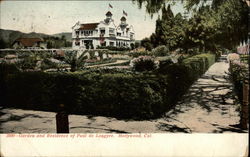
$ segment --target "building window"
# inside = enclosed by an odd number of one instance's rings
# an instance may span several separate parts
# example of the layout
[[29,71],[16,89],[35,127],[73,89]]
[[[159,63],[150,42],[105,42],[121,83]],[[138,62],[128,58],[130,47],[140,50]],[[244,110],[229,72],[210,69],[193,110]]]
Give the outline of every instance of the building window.
[[114,42],[110,42],[109,44],[110,46],[114,46]]
[[89,34],[89,32],[88,31],[84,31],[84,36],[88,36]]
[[110,34],[114,34],[114,29],[113,28],[109,28],[109,32]]
[[104,35],[105,34],[105,30],[100,30],[100,33]]
[[77,37],[78,35],[79,37],[79,31],[78,30],[75,32]]
[[80,42],[79,41],[75,41],[75,45],[78,46],[80,46]]
[[134,37],[133,33],[130,33],[130,39],[133,39]]
[[117,33],[117,36],[121,36],[121,33]]

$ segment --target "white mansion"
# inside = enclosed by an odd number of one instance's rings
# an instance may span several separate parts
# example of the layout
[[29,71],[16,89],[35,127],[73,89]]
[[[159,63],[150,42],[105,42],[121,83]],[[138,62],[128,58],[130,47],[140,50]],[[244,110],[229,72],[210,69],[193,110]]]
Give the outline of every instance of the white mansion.
[[75,49],[95,49],[99,46],[105,46],[126,47],[130,47],[132,46],[130,45],[135,43],[135,34],[132,25],[129,26],[126,22],[126,18],[123,16],[119,25],[117,27],[114,23],[114,21],[112,18],[112,14],[109,10],[106,14],[106,19],[103,20],[98,23],[86,23],[82,24],[78,21],[72,28],[72,48]]

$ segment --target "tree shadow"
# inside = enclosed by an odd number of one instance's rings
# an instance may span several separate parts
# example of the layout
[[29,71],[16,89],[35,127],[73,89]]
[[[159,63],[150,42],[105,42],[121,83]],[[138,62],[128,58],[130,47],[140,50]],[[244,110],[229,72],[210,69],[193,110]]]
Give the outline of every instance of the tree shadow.
[[191,130],[188,128],[183,128],[176,126],[178,125],[173,125],[160,122],[157,127],[159,130],[173,132],[173,133],[180,132],[187,133],[191,133]]
[[[222,108],[222,106],[227,105],[232,105],[234,104],[227,101],[230,100],[234,100],[235,96],[232,90],[232,85],[222,76],[202,76],[201,79],[205,79],[202,81],[198,80],[198,81],[194,83],[187,93],[184,95],[182,100],[178,102],[178,105],[182,106],[182,104],[190,104],[194,103],[198,104],[201,108],[207,110],[205,111],[210,112],[215,108]],[[178,113],[178,109],[174,111]],[[208,81],[205,80],[210,80]]]
[[83,126],[77,126],[75,127],[70,127],[70,129],[80,128],[93,129],[98,130],[102,130],[109,131],[111,133],[131,133],[129,132],[124,131],[120,130],[117,130],[109,128],[108,129],[102,128],[91,127]]
[[246,133],[249,131],[247,130],[243,130],[240,126],[239,124],[232,125],[226,126],[228,127],[222,126],[217,125],[219,124],[212,124],[212,125],[217,127],[216,130],[213,131],[213,133],[218,133],[231,132],[242,133]]
[[22,119],[30,117],[31,118],[45,118],[43,117],[38,115],[32,114],[24,114],[20,116],[19,115],[15,115],[10,113],[5,113],[1,111],[0,110],[0,114],[1,116],[6,114],[10,114],[11,115],[7,118],[3,120],[0,120],[1,124],[2,123],[13,121],[21,121]]

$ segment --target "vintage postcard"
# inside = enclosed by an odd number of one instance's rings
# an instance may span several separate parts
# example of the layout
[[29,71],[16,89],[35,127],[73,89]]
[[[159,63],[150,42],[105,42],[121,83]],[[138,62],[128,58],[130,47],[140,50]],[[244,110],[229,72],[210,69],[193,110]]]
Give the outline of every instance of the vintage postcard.
[[0,0],[0,7],[0,148],[1,156],[156,156],[248,156],[249,102],[249,12],[250,2],[246,0],[229,0],[225,1],[213,0],[156,0],[96,1],[92,0],[80,1],[18,1]]

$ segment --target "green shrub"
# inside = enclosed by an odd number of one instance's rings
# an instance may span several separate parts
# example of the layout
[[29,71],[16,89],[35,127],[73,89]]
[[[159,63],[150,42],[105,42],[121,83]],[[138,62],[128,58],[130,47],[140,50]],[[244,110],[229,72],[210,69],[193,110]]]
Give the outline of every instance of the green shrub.
[[151,71],[157,68],[157,64],[155,62],[153,57],[149,56],[141,56],[137,58],[135,58],[131,61],[133,70],[140,72],[145,71]]
[[38,68],[40,66],[41,70],[43,70],[43,71],[48,69],[52,69],[55,68],[56,69],[60,67],[60,64],[54,62],[50,59],[48,58],[43,59],[41,62],[40,60],[40,65],[38,63]]
[[195,81],[203,74],[207,71],[207,70],[215,61],[215,56],[212,54],[201,54],[199,55],[194,56],[184,59],[181,63],[175,64],[166,64],[160,65],[160,67],[157,71],[157,73],[165,75],[169,76],[168,77],[169,87],[171,89],[175,89],[173,90],[167,90],[172,93],[168,94],[170,95],[175,95],[169,98],[172,103],[175,103],[189,88],[193,83]]
[[211,54],[199,54],[201,55],[196,55],[183,60],[182,63],[183,64],[189,68],[190,72],[194,78],[195,79],[196,79],[201,76],[204,72],[206,72],[209,67],[215,62],[215,55]]
[[230,61],[229,74],[230,77],[229,77],[234,86],[233,86],[234,91],[236,94],[238,98],[239,103],[242,105],[243,105],[243,84],[245,80],[249,80],[249,65],[248,65],[241,60],[233,60],[235,61]]
[[152,50],[152,54],[155,56],[164,56],[168,55],[169,51],[169,50],[165,45],[161,45],[157,47]]
[[7,95],[6,91],[8,86],[6,82],[9,79],[7,79],[10,74],[20,73],[18,72],[20,72],[18,68],[17,68],[15,64],[1,63],[0,66],[0,103],[1,105],[6,104],[7,99],[6,98],[6,93]]
[[74,50],[72,51],[66,51],[64,59],[64,63],[65,62],[70,65],[70,71],[74,72],[78,70],[83,67],[84,67],[87,57],[86,54],[85,56],[86,51],[81,54],[78,57],[78,51]]
[[30,57],[26,57],[24,58],[19,60],[16,64],[18,68],[22,70],[35,69],[36,67],[37,61],[38,61],[36,56],[28,56]]

